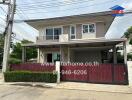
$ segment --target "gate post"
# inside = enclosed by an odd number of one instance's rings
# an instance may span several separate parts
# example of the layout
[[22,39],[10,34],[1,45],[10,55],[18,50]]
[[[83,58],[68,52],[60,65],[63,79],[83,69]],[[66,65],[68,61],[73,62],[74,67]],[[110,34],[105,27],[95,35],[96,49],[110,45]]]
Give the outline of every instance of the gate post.
[[57,83],[60,83],[60,61],[56,61],[55,66],[55,67],[57,74]]
[[126,41],[124,42],[123,43],[124,52],[123,50],[124,54],[123,52],[124,55],[124,63],[126,66],[127,62],[127,54],[126,45]]

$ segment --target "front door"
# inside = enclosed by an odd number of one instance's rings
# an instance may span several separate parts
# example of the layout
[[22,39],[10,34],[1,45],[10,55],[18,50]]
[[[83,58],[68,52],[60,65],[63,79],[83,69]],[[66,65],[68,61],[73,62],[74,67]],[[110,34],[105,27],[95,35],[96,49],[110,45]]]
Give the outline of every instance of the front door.
[[50,63],[58,61],[60,61],[60,54],[58,53],[48,53],[47,56],[47,62]]
[[50,54],[47,54],[47,62],[50,63],[52,62],[52,53],[48,53]]

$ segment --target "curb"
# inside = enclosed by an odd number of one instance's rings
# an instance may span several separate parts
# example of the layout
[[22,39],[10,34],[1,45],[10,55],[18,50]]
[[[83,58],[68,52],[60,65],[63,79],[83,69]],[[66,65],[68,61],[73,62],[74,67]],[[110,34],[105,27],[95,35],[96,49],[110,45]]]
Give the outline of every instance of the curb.
[[46,83],[32,82],[6,82],[2,81],[1,80],[0,85],[14,85],[25,86],[38,87],[49,88],[53,88],[57,86],[57,83]]

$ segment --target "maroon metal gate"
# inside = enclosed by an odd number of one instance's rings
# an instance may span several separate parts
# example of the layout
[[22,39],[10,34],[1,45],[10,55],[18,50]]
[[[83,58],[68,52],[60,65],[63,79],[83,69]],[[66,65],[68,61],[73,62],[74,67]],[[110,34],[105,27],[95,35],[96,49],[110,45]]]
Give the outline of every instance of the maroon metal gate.
[[127,77],[127,67],[125,65],[121,64],[107,64],[91,65],[74,65],[70,64],[68,65],[62,65],[61,68],[61,81],[73,81],[84,82],[95,83],[99,83],[116,84],[128,84]]

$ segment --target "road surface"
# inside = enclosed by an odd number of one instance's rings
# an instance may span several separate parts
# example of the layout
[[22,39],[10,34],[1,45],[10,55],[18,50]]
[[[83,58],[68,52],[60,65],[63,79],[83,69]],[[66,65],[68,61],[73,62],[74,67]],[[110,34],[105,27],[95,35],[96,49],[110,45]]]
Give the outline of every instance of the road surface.
[[104,92],[91,91],[81,90],[77,90],[63,89],[51,88],[35,87],[26,86],[10,85],[0,85],[0,100],[132,100],[132,94],[128,93],[120,93]]

